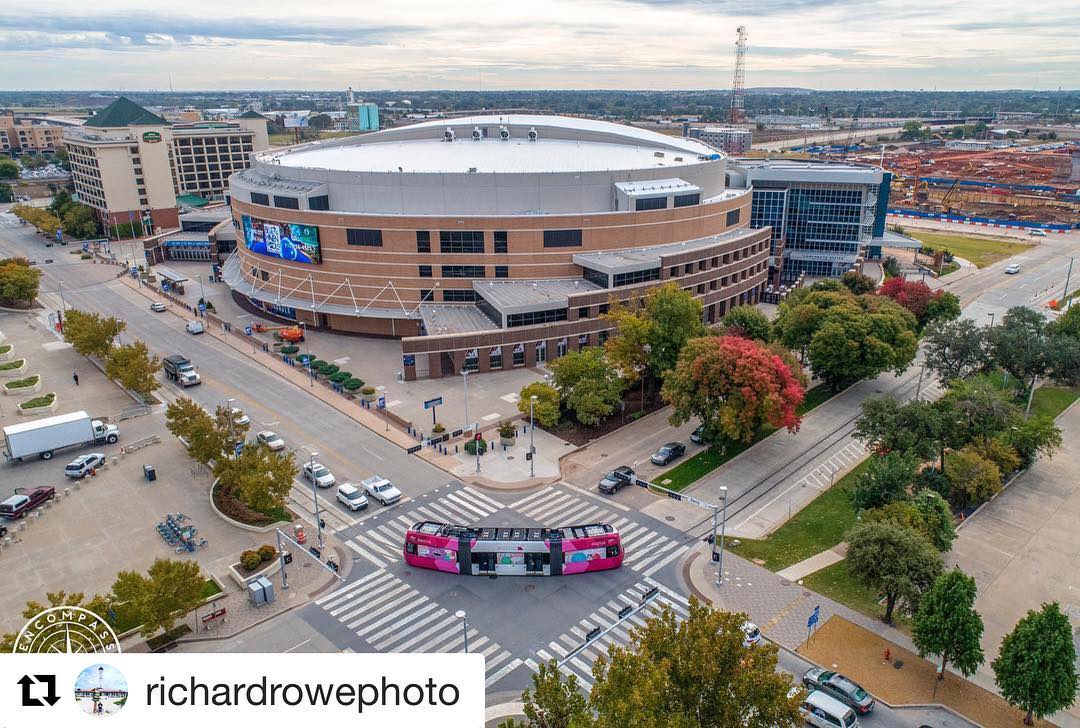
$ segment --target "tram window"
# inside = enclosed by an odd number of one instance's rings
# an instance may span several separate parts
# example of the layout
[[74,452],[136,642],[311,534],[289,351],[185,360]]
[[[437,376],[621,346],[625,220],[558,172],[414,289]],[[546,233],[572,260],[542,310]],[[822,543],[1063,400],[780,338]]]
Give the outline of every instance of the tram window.
[[606,558],[613,558],[618,556],[620,551],[620,546],[616,545],[606,547]]
[[406,542],[406,552],[410,554],[417,554],[417,545],[412,542]]
[[551,556],[549,552],[543,552],[542,557],[542,563],[545,565],[550,565],[551,561]]

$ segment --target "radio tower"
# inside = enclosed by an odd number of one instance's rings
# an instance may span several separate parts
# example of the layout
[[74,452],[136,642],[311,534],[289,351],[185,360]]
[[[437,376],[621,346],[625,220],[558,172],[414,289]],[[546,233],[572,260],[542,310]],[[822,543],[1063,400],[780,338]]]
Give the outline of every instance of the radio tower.
[[744,100],[745,70],[746,38],[746,26],[738,26],[737,34],[735,66],[730,113],[730,123],[734,125],[745,121]]

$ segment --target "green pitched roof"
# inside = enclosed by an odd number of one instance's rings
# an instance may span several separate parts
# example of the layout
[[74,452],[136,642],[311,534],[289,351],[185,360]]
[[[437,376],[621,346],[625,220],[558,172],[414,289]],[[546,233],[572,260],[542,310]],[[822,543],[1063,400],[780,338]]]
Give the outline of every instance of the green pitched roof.
[[236,118],[247,119],[265,119],[265,117],[257,112],[253,110],[249,110],[242,114]]
[[135,103],[125,97],[120,97],[85,122],[83,126],[97,128],[122,128],[134,125],[170,125],[167,121]]

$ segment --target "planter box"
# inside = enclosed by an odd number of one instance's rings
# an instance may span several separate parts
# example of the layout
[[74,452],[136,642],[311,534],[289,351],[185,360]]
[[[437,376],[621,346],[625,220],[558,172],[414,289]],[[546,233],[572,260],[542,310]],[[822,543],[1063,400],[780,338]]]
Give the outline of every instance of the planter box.
[[361,393],[360,395],[363,400],[370,403],[375,401],[378,396],[378,392],[369,394]]
[[281,567],[281,559],[279,553],[274,559],[261,569],[245,577],[240,570],[240,562],[228,565],[230,575],[242,590],[246,588],[248,583],[253,580],[262,576],[270,576],[277,573]]
[[512,437],[508,438],[500,436],[500,444],[504,446],[511,447],[515,445],[516,441],[516,437]]
[[42,380],[40,376],[38,376],[37,382],[33,385],[25,387],[11,388],[3,387],[2,390],[4,395],[11,396],[26,396],[41,392]]
[[58,397],[54,396],[52,403],[50,405],[41,407],[35,407],[31,409],[24,409],[21,405],[17,407],[18,414],[29,416],[36,416],[53,412],[57,409]]
[[9,378],[23,378],[23,375],[27,368],[27,363],[24,358],[20,367],[12,369],[0,370],[0,377]]
[[0,348],[9,347],[7,351],[0,352],[0,362],[5,362],[13,360],[15,357],[15,347],[12,345],[4,344],[1,336],[0,339]]

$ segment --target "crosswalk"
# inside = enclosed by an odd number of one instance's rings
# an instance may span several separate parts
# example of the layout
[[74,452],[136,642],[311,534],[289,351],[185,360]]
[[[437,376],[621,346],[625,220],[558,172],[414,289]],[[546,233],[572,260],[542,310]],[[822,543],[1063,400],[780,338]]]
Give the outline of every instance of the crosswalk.
[[358,528],[356,533],[346,543],[348,547],[381,569],[394,562],[402,560],[402,552],[406,530],[418,522],[424,520],[454,524],[469,525],[489,516],[504,507],[501,503],[467,486],[455,490],[443,492],[436,498],[429,499],[405,512],[390,511],[365,520]]
[[377,570],[317,600],[317,605],[378,652],[445,653],[465,652],[467,635],[467,652],[484,654],[486,670],[486,688],[491,686],[524,663],[472,626],[464,627],[456,615],[385,570]]
[[[566,676],[574,675],[584,690],[589,691],[593,685],[592,665],[599,656],[607,654],[609,646],[613,644],[626,648],[630,642],[630,631],[635,627],[643,626],[647,618],[658,611],[661,605],[668,605],[680,620],[686,619],[688,615],[688,599],[652,579],[647,579],[642,583],[631,587],[588,615],[543,648],[534,651],[535,657],[524,659],[524,664],[534,672],[539,672],[539,664],[555,659],[561,663],[559,669]],[[597,627],[606,628],[619,621],[618,612],[624,608],[638,606],[643,592],[650,587],[657,587],[660,593],[646,608],[634,614],[580,651],[570,656],[579,647],[585,642],[588,632]]]
[[548,489],[531,495],[512,503],[509,507],[548,526],[557,527],[600,522],[610,523],[619,531],[625,555],[623,565],[639,571],[643,576],[648,577],[686,553],[691,546],[678,540],[661,534],[603,506],[597,505],[590,499],[558,489]]

